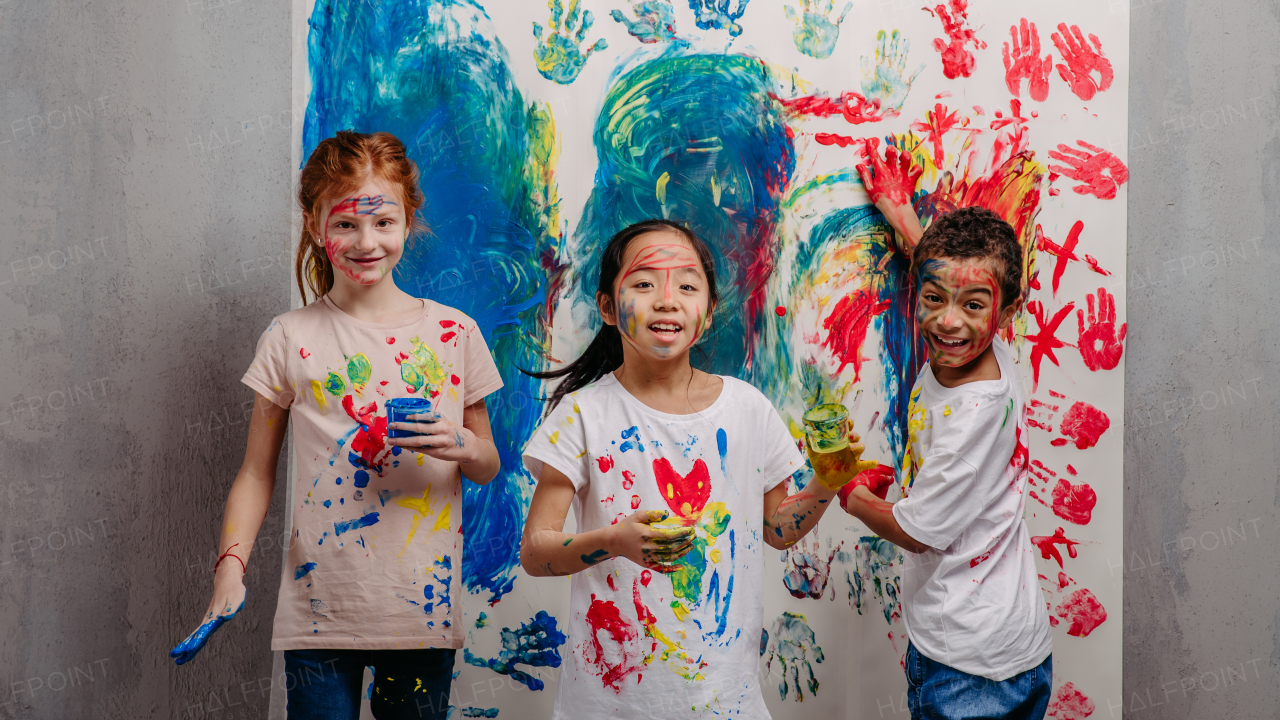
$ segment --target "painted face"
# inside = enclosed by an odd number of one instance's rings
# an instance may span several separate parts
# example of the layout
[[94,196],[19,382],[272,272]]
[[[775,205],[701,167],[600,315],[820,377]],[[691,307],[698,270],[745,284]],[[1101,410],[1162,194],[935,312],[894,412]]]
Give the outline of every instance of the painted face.
[[709,283],[700,261],[693,249],[680,234],[672,232],[650,232],[633,239],[624,256],[621,270],[615,284],[614,306],[618,311],[613,318],[626,342],[643,354],[658,360],[673,359],[688,351],[710,325]]
[[947,367],[960,367],[974,360],[987,348],[998,329],[1008,324],[1016,308],[1012,305],[1001,312],[999,283],[988,261],[980,259],[940,259],[926,259],[919,269],[916,320],[929,348],[932,361]]
[[401,258],[408,228],[405,212],[396,187],[377,179],[371,178],[353,194],[337,201],[325,202],[320,209],[323,215],[320,241],[335,269],[335,283],[342,282],[341,277],[361,285],[373,285],[388,276]]

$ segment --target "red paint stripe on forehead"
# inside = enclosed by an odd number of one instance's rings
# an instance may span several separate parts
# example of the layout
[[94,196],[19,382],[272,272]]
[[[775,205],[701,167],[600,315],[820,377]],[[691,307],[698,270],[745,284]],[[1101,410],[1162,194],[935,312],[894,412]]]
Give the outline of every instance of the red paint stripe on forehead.
[[624,279],[631,274],[643,270],[668,270],[699,267],[699,262],[690,262],[678,257],[681,251],[692,252],[687,246],[676,244],[653,245],[644,252],[638,254],[623,274]]

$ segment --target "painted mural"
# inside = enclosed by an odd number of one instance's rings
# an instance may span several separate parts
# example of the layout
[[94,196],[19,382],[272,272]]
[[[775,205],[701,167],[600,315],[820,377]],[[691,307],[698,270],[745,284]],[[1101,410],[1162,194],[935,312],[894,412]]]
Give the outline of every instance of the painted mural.
[[[319,141],[342,129],[391,132],[403,140],[421,172],[428,234],[409,245],[396,271],[399,287],[457,308],[478,321],[506,384],[488,403],[503,471],[485,487],[464,482],[461,565],[468,645],[460,657],[453,702],[460,717],[535,717],[549,714],[560,658],[581,643],[564,635],[569,580],[526,577],[519,565],[519,539],[533,488],[519,453],[541,418],[544,386],[524,373],[575,358],[597,329],[593,295],[600,249],[616,230],[644,218],[661,217],[687,222],[714,248],[721,299],[715,322],[693,355],[701,369],[746,379],[767,394],[799,439],[803,409],[822,402],[844,402],[880,472],[902,476],[911,386],[926,356],[911,313],[913,293],[906,259],[893,251],[893,231],[861,186],[858,164],[896,173],[923,222],[960,207],[984,206],[1010,222],[1024,247],[1028,302],[1007,333],[1027,389],[1032,479],[1027,521],[1040,554],[1040,579],[1055,635],[1054,719],[1084,718],[1120,695],[1122,437],[1128,14],[1103,0],[1070,5],[954,0],[924,7],[895,0],[550,0],[384,0],[380,3],[298,0],[295,4],[295,103],[304,122],[295,134],[298,166]],[[782,553],[769,552],[759,666],[769,710],[779,719],[812,715],[907,717],[901,660],[907,644],[897,588],[907,556],[835,509],[811,536]],[[690,605],[710,599],[711,587],[689,587]]]

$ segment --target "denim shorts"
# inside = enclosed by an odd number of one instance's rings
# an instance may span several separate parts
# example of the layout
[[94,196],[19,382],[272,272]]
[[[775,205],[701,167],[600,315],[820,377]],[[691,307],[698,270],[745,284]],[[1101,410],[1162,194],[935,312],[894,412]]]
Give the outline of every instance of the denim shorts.
[[285,651],[287,710],[288,720],[359,720],[361,699],[366,690],[362,686],[365,666],[372,667],[374,680],[369,692],[372,714],[379,720],[444,720],[447,716],[455,653],[453,649],[388,650],[331,650],[309,649]]
[[909,642],[906,658],[906,671],[908,683],[908,706],[913,720],[1043,720],[1050,698],[1053,677],[1051,656],[1038,666],[1003,681],[996,681],[962,672],[926,657]]

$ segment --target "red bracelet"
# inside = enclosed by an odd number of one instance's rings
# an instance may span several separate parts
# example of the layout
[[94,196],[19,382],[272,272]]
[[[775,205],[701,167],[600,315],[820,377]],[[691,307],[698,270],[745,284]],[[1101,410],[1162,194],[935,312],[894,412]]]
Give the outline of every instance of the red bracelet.
[[231,546],[221,555],[219,557],[215,563],[214,569],[215,573],[222,560],[229,556],[237,560],[242,566],[242,573],[247,573],[247,569],[243,560],[236,555],[230,552],[234,547],[239,546],[239,542]]

